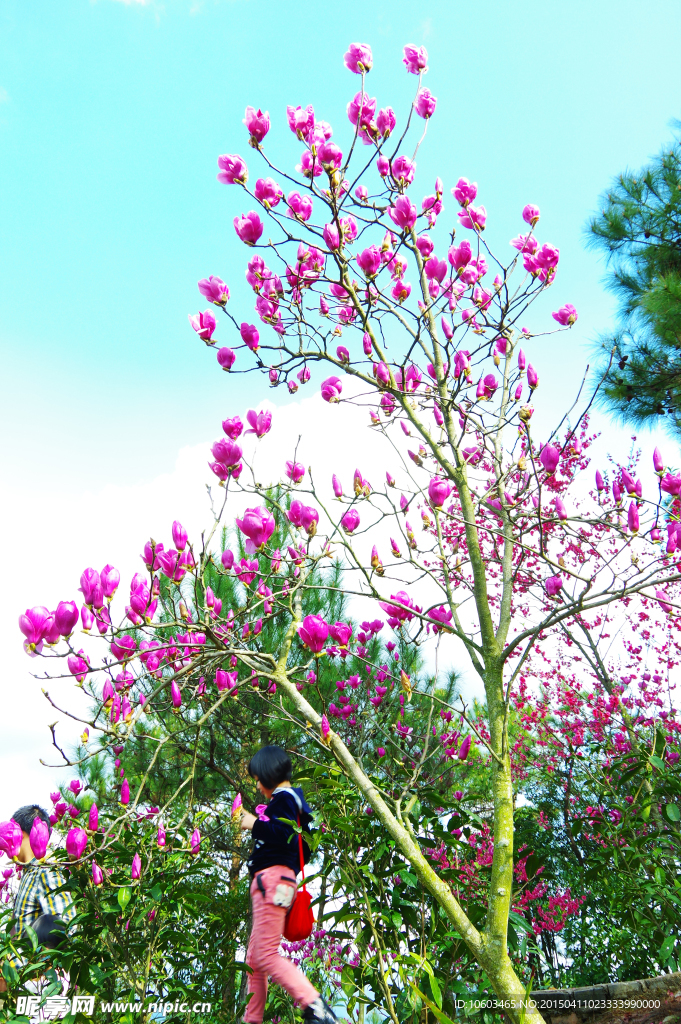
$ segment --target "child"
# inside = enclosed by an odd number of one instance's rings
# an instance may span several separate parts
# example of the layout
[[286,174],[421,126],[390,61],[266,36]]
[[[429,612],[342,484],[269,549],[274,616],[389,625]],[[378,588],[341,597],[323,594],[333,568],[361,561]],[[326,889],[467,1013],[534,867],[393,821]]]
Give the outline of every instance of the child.
[[[307,832],[312,815],[300,789],[291,787],[292,764],[286,752],[278,746],[265,746],[250,759],[248,772],[256,781],[256,787],[268,800],[266,814],[257,818],[244,810],[241,819],[241,829],[252,829],[254,844],[248,864],[251,879],[252,927],[246,961],[252,971],[248,979],[248,990],[251,994],[243,1024],[262,1024],[268,987],[268,975],[305,1008],[303,1018],[306,1024],[334,1024],[337,1020],[335,1014],[312,985],[291,961],[278,955],[286,915],[295,897],[300,863],[299,841],[292,827],[279,819],[300,820],[303,830]],[[307,843],[303,842],[305,863],[309,860],[310,852]]]

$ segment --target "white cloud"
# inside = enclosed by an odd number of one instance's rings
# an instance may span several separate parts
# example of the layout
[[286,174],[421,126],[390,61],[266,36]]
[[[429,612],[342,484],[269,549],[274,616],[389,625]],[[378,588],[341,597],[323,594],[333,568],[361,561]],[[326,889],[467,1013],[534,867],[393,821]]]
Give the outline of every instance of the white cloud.
[[[3,681],[0,685],[0,775],[5,781],[0,799],[0,820],[4,820],[21,803],[36,800],[44,803],[56,777],[64,774],[40,767],[39,758],[54,765],[61,759],[52,745],[48,724],[59,719],[58,737],[67,749],[83,728],[52,709],[41,692],[42,683],[32,678],[30,672],[43,673],[48,666],[41,658],[29,659],[23,651],[16,617],[28,607],[41,604],[54,608],[59,600],[77,600],[80,574],[87,565],[100,568],[108,562],[121,569],[121,591],[116,603],[121,611],[132,575],[142,567],[139,554],[150,535],[169,548],[172,520],[180,519],[195,540],[211,524],[206,484],[211,486],[214,494],[224,494],[208,467],[210,443],[222,434],[217,418],[215,435],[204,444],[179,450],[174,471],[128,486],[123,479],[124,455],[107,454],[115,481],[96,491],[75,480],[70,490],[44,495],[37,481],[34,490],[6,488],[0,515],[0,528],[5,539],[2,570],[13,586],[0,589],[0,626],[3,655]],[[274,413],[272,432],[259,442],[251,434],[244,440],[244,451],[261,484],[277,481],[282,476],[286,460],[294,456],[312,471],[317,489],[331,499],[331,474],[337,472],[348,494],[356,466],[377,486],[385,479],[385,467],[395,465],[387,442],[368,430],[368,414],[344,404],[329,406],[317,394],[280,409],[265,403]],[[70,679],[46,685],[52,698],[61,706],[72,709],[78,694]],[[230,501],[229,522],[254,500],[236,494]],[[368,560],[373,540],[367,536],[357,538],[358,548]],[[388,547],[386,528],[381,527],[382,546]],[[231,409],[231,415],[238,412],[245,420],[245,410]]]

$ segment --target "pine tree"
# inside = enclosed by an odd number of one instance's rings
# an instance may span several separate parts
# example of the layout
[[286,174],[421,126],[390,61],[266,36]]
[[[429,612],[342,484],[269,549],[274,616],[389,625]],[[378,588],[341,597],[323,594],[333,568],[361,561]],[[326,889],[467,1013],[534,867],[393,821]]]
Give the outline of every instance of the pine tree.
[[601,213],[590,220],[589,227],[592,245],[606,254],[608,262],[608,285],[619,299],[619,322],[617,330],[599,338],[605,378],[601,392],[603,403],[623,421],[635,424],[653,423],[664,415],[670,433],[681,435],[681,139],[677,138],[638,173],[625,172],[618,177],[603,198]]

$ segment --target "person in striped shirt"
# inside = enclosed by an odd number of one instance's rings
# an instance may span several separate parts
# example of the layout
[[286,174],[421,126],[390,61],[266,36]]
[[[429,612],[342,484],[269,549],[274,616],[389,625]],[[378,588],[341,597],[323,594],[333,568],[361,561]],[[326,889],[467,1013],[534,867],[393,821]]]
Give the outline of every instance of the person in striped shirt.
[[[46,930],[41,926],[51,920],[40,921],[48,915],[61,920],[66,926],[76,915],[76,908],[68,892],[56,892],[66,882],[60,867],[38,862],[32,852],[29,836],[34,820],[39,816],[51,831],[51,823],[45,810],[37,805],[25,805],[11,816],[22,829],[23,839],[16,861],[23,865],[19,887],[14,902],[14,920],[13,934],[20,936],[27,926],[37,927],[41,933]],[[56,945],[63,935],[63,930],[55,928],[53,932],[54,942],[48,934],[42,941],[47,946]],[[0,978],[0,991],[6,990],[4,979]],[[60,936],[54,935],[56,930],[62,931]]]

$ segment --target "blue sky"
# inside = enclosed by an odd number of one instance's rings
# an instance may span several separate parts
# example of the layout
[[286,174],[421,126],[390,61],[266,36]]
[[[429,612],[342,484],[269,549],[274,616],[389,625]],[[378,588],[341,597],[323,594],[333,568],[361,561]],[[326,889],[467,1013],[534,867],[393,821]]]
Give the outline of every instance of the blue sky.
[[562,346],[537,356],[543,382],[569,395],[586,362],[586,345],[610,320],[612,301],[602,288],[602,265],[584,249],[583,224],[612,175],[627,166],[639,166],[670,137],[668,123],[678,109],[679,3],[638,4],[619,2],[427,4],[345,2],[330,9],[309,4],[210,0],[130,0],[0,0],[0,232],[0,342],[3,354],[3,470],[15,484],[34,481],[38,470],[45,485],[58,491],[79,480],[95,487],[113,479],[135,482],[172,466],[179,446],[207,439],[235,394],[257,401],[264,383],[256,378],[229,381],[193,337],[186,316],[200,307],[196,279],[215,272],[231,283],[236,313],[245,259],[230,222],[241,201],[233,190],[216,182],[216,156],[222,152],[250,153],[242,120],[247,102],[271,111],[271,143],[291,159],[299,154],[285,122],[285,104],[309,103],[341,133],[346,131],[345,105],[359,82],[343,66],[342,55],[350,40],[368,41],[375,50],[370,92],[404,111],[415,80],[400,65],[403,43],[426,44],[431,58],[427,84],[440,101],[418,167],[424,191],[439,172],[448,188],[462,174],[476,180],[501,249],[519,228],[519,211],[528,200],[542,207],[540,238],[561,247],[561,265],[550,308],[571,300],[580,312],[579,324]]

